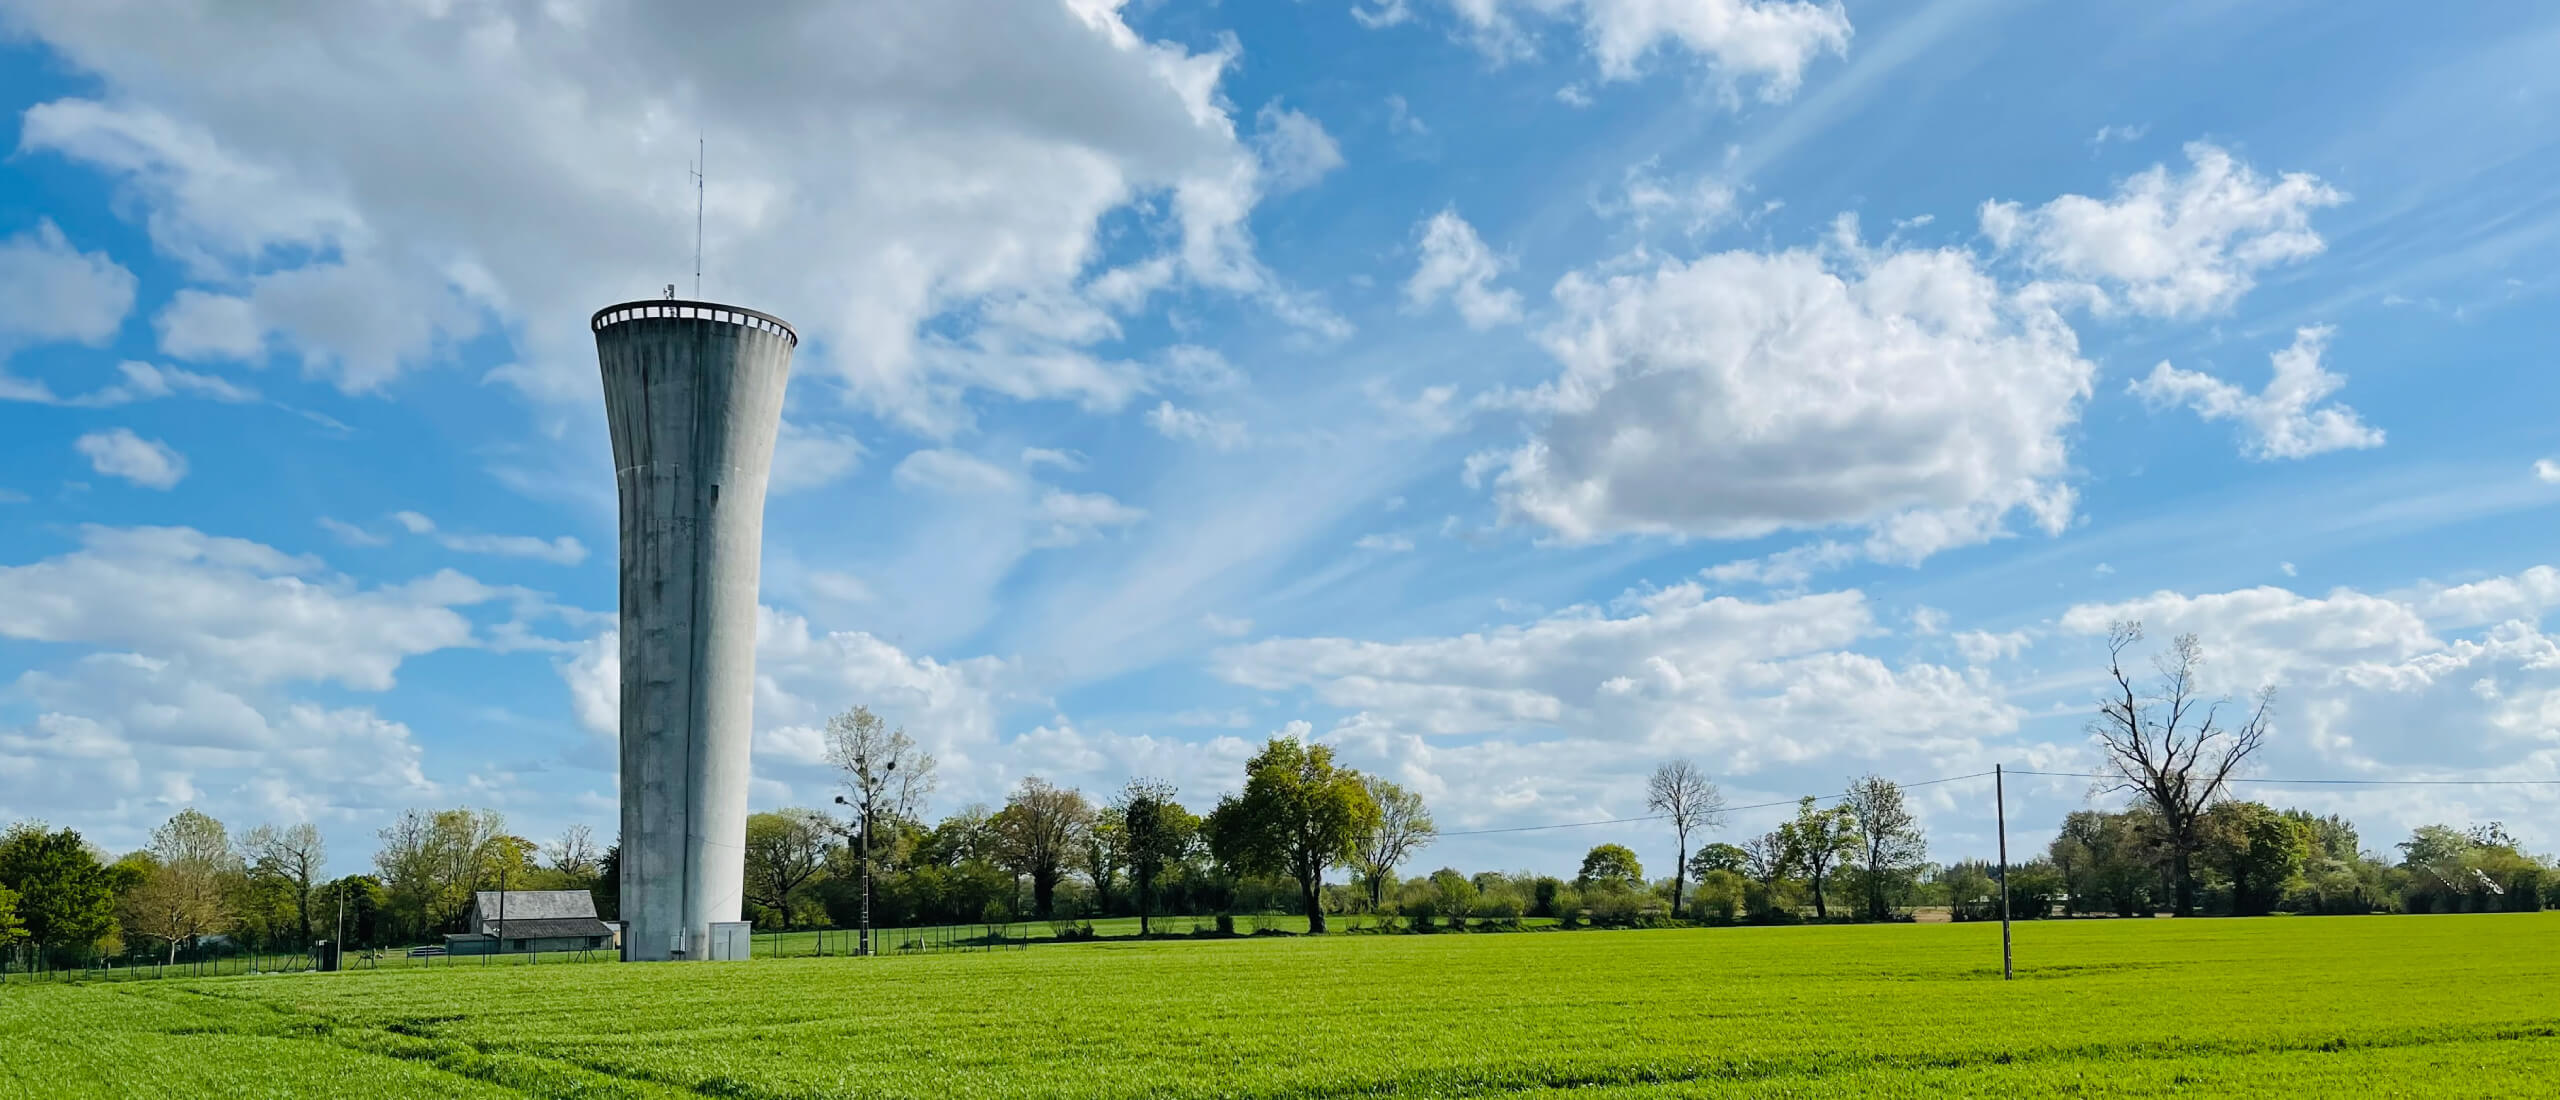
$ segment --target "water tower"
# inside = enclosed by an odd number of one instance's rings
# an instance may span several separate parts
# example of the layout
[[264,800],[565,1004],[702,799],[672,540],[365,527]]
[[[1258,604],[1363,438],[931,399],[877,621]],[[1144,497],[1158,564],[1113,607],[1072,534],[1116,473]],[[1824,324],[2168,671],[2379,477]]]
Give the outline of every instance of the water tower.
[[750,937],[741,916],[762,514],[796,332],[776,317],[731,305],[669,298],[613,305],[592,316],[612,441],[620,511],[620,913],[627,960],[745,959]]

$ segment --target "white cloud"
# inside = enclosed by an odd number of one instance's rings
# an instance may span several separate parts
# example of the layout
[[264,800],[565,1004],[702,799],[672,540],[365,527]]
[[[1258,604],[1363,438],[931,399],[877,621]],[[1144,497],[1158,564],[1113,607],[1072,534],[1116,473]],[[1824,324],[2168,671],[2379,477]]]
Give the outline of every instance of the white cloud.
[[[2274,731],[2264,768],[2290,774],[2409,777],[2452,774],[2491,775],[2548,770],[2560,745],[2560,643],[2536,625],[2560,600],[2560,571],[2540,566],[2520,574],[2450,588],[2423,585],[2404,593],[2376,594],[2341,588],[2315,598],[2272,586],[2192,595],[2167,591],[2120,603],[2073,606],[2059,620],[2065,632],[2092,637],[2116,619],[2139,619],[2154,642],[2188,631],[2198,635],[2207,655],[2201,687],[2209,695],[2241,696],[2263,685],[2279,688]],[[2366,801],[2363,810],[2409,828],[2444,810],[2424,793],[2400,790]],[[2308,799],[2312,793],[2287,789],[2288,799]]]
[[1353,19],[1365,28],[1378,29],[1399,25],[1409,21],[1414,17],[1409,5],[1410,0],[1355,0],[1351,12]]
[[586,558],[588,551],[579,540],[568,536],[545,539],[533,536],[500,535],[460,533],[442,530],[429,516],[406,510],[394,513],[393,519],[412,534],[430,536],[441,546],[454,552],[528,558],[560,565],[577,565]]
[[188,361],[219,360],[258,362],[263,358],[264,336],[255,306],[246,299],[189,288],[181,290],[154,318],[162,353]]
[[2279,563],[2280,569],[2287,577],[2296,576],[2298,572],[2294,563],[2290,561],[2284,561]]
[[0,352],[15,345],[57,342],[102,345],[112,339],[133,306],[137,283],[135,276],[103,252],[80,252],[49,219],[0,242]]
[[1701,575],[1720,585],[1753,584],[1784,589],[1800,587],[1817,574],[1835,569],[1856,561],[1860,552],[1857,546],[1827,539],[1775,552],[1762,557],[1724,563],[1701,570]]
[[357,525],[324,516],[317,520],[318,525],[328,531],[342,542],[351,546],[370,547],[386,545],[390,541],[388,537],[371,532]]
[[2100,127],[2090,139],[2088,143],[2094,151],[2112,142],[2130,143],[2141,139],[2150,131],[2149,124],[2129,124],[2127,125],[2105,125]]
[[1277,101],[1265,105],[1255,116],[1259,132],[1253,142],[1262,159],[1264,175],[1273,193],[1284,193],[1312,186],[1345,162],[1338,144],[1317,120],[1297,110],[1282,108]]
[[2236,385],[2199,372],[2181,370],[2164,361],[2156,365],[2151,374],[2130,384],[2128,390],[2156,409],[2176,405],[2190,406],[2204,420],[2235,420],[2243,430],[2244,453],[2255,460],[2298,459],[2337,450],[2379,447],[2385,433],[2362,422],[2355,410],[2342,404],[2321,404],[2344,385],[2345,378],[2322,369],[2321,358],[2334,331],[2326,326],[2300,328],[2291,347],[2272,354],[2273,375],[2262,391],[2251,395]]
[[472,625],[456,608],[487,602],[508,594],[449,571],[404,584],[367,587],[325,573],[319,562],[248,541],[207,535],[188,528],[115,528],[85,526],[78,550],[25,565],[0,566],[0,636],[43,642],[123,647],[147,656],[183,659],[193,667],[258,684],[290,680],[330,680],[359,691],[390,689],[397,667],[410,656],[473,643]]
[[[208,356],[250,353],[252,331],[346,389],[377,388],[491,329],[503,329],[524,357],[495,376],[556,401],[587,401],[594,369],[578,319],[601,304],[648,294],[689,261],[676,234],[632,231],[687,220],[694,196],[680,169],[710,119],[706,293],[770,308],[802,329],[802,370],[842,380],[866,404],[913,426],[946,432],[966,425],[959,394],[972,387],[1112,407],[1128,397],[1127,378],[1085,352],[1112,328],[1108,314],[1183,285],[1242,296],[1320,331],[1340,332],[1340,319],[1282,285],[1255,259],[1248,219],[1262,192],[1261,170],[1221,95],[1233,40],[1200,51],[1140,37],[1110,4],[952,0],[920,20],[899,0],[817,5],[785,17],[699,23],[653,0],[508,8],[442,4],[393,6],[362,20],[322,20],[282,37],[262,15],[222,5],[167,9],[31,0],[15,6],[12,27],[99,87],[98,98],[40,103],[23,117],[20,152],[60,156],[113,177],[159,247],[230,304],[220,326],[183,309],[171,316],[171,348]],[[976,307],[1030,299],[1080,300],[1107,313],[1072,339],[1015,327]],[[1121,268],[1099,269],[1104,221],[1125,210],[1160,244]],[[505,203],[454,203],[470,194],[508,196]]]
[[1661,225],[1694,237],[1734,217],[1738,195],[1736,187],[1712,175],[1700,174],[1686,180],[1667,180],[1656,174],[1652,160],[1631,166],[1626,172],[1623,192],[1617,199],[1598,205],[1599,214],[1624,218],[1640,233]]
[[1419,138],[1429,135],[1429,128],[1411,109],[1409,102],[1401,94],[1390,94],[1385,101],[1388,111],[1388,128],[1390,133],[1409,138]]
[[1075,451],[1033,447],[1024,449],[1021,458],[1022,464],[1027,468],[1036,468],[1042,465],[1052,465],[1069,472],[1081,472],[1086,468],[1087,462],[1083,455]]
[[946,449],[925,449],[909,453],[892,472],[892,480],[899,485],[915,490],[964,495],[1012,492],[1020,487],[1022,480],[1012,472],[961,451]]
[[1836,263],[1812,251],[1721,253],[1686,262],[1669,257],[1631,271],[1568,274],[1555,289],[1564,315],[1542,338],[1565,370],[1524,400],[1548,416],[1527,444],[1508,453],[1477,456],[1475,471],[1493,470],[1503,511],[1577,541],[1635,532],[1753,538],[1780,530],[1865,525],[1870,531],[1863,553],[1901,562],[1997,536],[2012,513],[2024,512],[2046,532],[2058,531],[2073,511],[2066,440],[2094,376],[2069,327],[2047,306],[2010,294],[1960,250],[1864,251],[1843,218],[1844,258]]
[[1355,548],[1365,551],[1380,553],[1400,553],[1409,552],[1414,549],[1414,542],[1407,536],[1389,533],[1364,535],[1355,541]]
[[1214,658],[1220,676],[1264,692],[1305,689],[1326,705],[1359,711],[1358,724],[1408,735],[1516,737],[1552,735],[1549,770],[1570,759],[1625,760],[1655,754],[1692,753],[1740,774],[1791,761],[1838,757],[1857,759],[1918,751],[1954,754],[1981,737],[2014,729],[2019,713],[1961,674],[1933,664],[1894,666],[1844,648],[1877,631],[1866,602],[1857,592],[1837,592],[1762,603],[1707,596],[1697,585],[1680,585],[1623,600],[1615,615],[1584,607],[1478,633],[1389,643],[1336,638],[1277,639],[1224,649]]
[[1407,304],[1419,310],[1447,297],[1470,328],[1483,329],[1519,319],[1521,308],[1519,293],[1493,284],[1511,266],[1511,261],[1490,251],[1473,228],[1452,209],[1445,209],[1417,226],[1419,262],[1404,288]]
[[1047,532],[1034,540],[1034,545],[1050,547],[1072,546],[1087,540],[1107,529],[1130,525],[1144,518],[1145,512],[1101,493],[1076,493],[1050,489],[1042,494],[1039,506],[1040,520],[1048,525]]
[[171,489],[187,475],[188,464],[184,456],[160,440],[146,440],[124,427],[87,433],[75,440],[75,449],[86,458],[97,473],[123,479],[143,487],[162,490]]
[[2021,655],[2031,640],[2030,636],[2022,631],[1996,633],[1983,631],[1962,631],[1951,636],[1957,648],[1969,663],[1980,665]]
[[1242,447],[1248,440],[1248,432],[1241,422],[1178,406],[1166,400],[1146,413],[1147,422],[1166,438],[1200,443],[1220,451],[1229,451]]
[[2326,245],[2310,225],[2311,211],[2345,202],[2347,195],[2308,173],[2289,173],[2269,181],[2219,147],[2196,141],[2184,147],[2191,169],[2176,177],[2162,164],[2122,181],[2111,200],[2068,194],[2030,211],[2013,202],[1987,201],[1979,211],[1983,233],[2000,249],[2016,253],[2032,270],[2067,281],[2102,308],[2176,319],[2226,310],[2253,286],[2258,271],[2317,255]]
[[858,468],[865,449],[852,434],[807,427],[787,418],[782,422],[772,461],[770,492],[780,495],[823,487],[842,479]]
[[2546,458],[2536,460],[2532,468],[2536,479],[2547,484],[2560,484],[2560,460]]
[[[1498,63],[1535,53],[1534,33],[1521,25],[1521,18],[1571,21],[1579,30],[1584,46],[1605,81],[1634,80],[1652,55],[1684,52],[1700,60],[1729,93],[1744,81],[1757,81],[1760,99],[1777,103],[1790,97],[1800,84],[1805,67],[1819,54],[1845,52],[1852,29],[1840,5],[1799,0],[1690,0],[1672,4],[1657,0],[1446,0],[1469,40]],[[1363,25],[1378,29],[1410,19],[1409,0],[1394,0],[1371,7],[1354,7],[1353,14]]]
[[65,404],[84,407],[110,407],[182,394],[201,397],[224,403],[243,403],[259,400],[256,392],[215,376],[128,360],[117,365],[124,382],[66,400]]

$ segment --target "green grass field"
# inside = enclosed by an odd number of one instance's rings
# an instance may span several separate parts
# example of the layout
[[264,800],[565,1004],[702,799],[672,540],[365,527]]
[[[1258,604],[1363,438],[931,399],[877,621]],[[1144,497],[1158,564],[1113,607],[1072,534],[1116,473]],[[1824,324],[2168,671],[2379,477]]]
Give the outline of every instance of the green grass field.
[[2144,1095],[2551,1096],[2560,1077],[2560,913],[2475,916],[2051,922],[2018,927],[2019,981],[1999,981],[1997,925],[1923,925],[1301,938],[1033,946],[1028,950],[877,958],[770,959],[741,964],[507,966],[0,988],[0,1095],[971,1097],[1533,1096]]

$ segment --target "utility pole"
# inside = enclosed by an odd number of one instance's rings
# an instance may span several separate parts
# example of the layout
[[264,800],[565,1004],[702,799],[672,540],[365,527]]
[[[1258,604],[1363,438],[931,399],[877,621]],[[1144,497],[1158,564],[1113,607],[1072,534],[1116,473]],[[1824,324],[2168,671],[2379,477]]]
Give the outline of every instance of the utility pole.
[[2001,895],[2003,966],[2004,981],[2013,979],[2010,896],[2007,880],[2008,863],[2006,853],[2004,767],[1995,763],[1995,809],[1998,832],[1999,870],[1998,882]]

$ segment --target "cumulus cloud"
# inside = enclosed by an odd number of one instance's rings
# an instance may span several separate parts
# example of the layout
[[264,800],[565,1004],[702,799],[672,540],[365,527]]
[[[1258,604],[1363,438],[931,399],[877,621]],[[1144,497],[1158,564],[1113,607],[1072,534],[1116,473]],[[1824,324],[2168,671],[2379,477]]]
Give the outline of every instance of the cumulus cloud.
[[1406,300],[1413,309],[1427,308],[1443,298],[1450,300],[1470,328],[1483,329],[1520,318],[1521,303],[1518,292],[1493,285],[1512,262],[1493,253],[1467,222],[1452,209],[1445,209],[1417,226],[1419,259],[1416,269],[1404,286]]
[[1699,585],[1680,585],[1625,600],[1615,614],[1585,607],[1479,633],[1389,643],[1322,637],[1275,639],[1221,650],[1214,668],[1232,682],[1263,691],[1305,690],[1327,705],[1358,711],[1370,727],[1423,736],[1560,736],[1609,747],[1608,755],[1690,753],[1722,760],[1737,772],[1833,754],[1858,757],[1925,746],[1950,749],[2014,727],[2018,714],[1959,673],[1930,664],[1895,666],[1846,648],[1877,631],[1864,597],[1852,590],[1761,603],[1707,595]]
[[497,599],[506,593],[450,571],[402,584],[367,587],[327,573],[318,561],[245,540],[207,535],[189,528],[118,528],[84,526],[75,551],[23,565],[0,566],[0,636],[38,642],[119,647],[152,656],[179,658],[248,683],[325,679],[355,690],[381,691],[392,687],[395,670],[407,657],[473,643],[472,623],[456,609]]
[[97,473],[126,480],[143,487],[162,490],[171,489],[187,475],[188,464],[184,456],[161,441],[144,439],[127,428],[88,432],[74,441],[75,449],[86,458]]
[[1652,161],[1631,166],[1626,173],[1621,194],[1597,206],[1599,214],[1626,219],[1638,233],[1659,227],[1675,229],[1693,238],[1734,218],[1739,194],[1735,185],[1705,172],[1685,179],[1668,179],[1658,173]]
[[1570,273],[1555,289],[1564,314],[1542,337],[1564,372],[1523,399],[1546,418],[1528,443],[1507,453],[1479,455],[1472,469],[1492,472],[1503,512],[1577,541],[1631,533],[1756,537],[1780,530],[1862,525],[1870,529],[1864,553],[1905,562],[1998,535],[2014,512],[2052,533],[2072,516],[2066,437],[2091,387],[2094,367],[2078,355],[2076,336],[2051,307],[2008,291],[1961,249],[1867,252],[1844,217],[1845,257],[1805,249],[1652,260],[1631,271]]
[[153,319],[162,353],[187,361],[224,360],[258,362],[263,360],[264,336],[255,306],[247,299],[190,288],[180,290]]
[[2127,390],[2155,408],[2186,405],[2204,419],[2236,421],[2243,435],[2243,453],[2254,459],[2297,459],[2337,450],[2381,447],[2385,433],[2364,423],[2354,409],[2342,404],[2322,404],[2345,384],[2344,377],[2322,369],[2321,359],[2335,330],[2325,326],[2300,328],[2293,345],[2272,355],[2273,375],[2261,391],[2252,395],[2232,383],[2199,372],[2177,369],[2164,360],[2147,376],[2130,384]]
[[[2264,685],[2279,689],[2278,712],[2267,766],[2293,774],[2413,776],[2539,772],[2560,761],[2560,641],[2542,630],[2539,622],[2560,602],[2560,574],[2547,566],[2458,586],[2421,585],[2403,592],[2373,593],[2343,588],[2313,597],[2270,586],[2194,595],[2166,590],[2133,600],[2071,607],[2058,622],[2066,633],[2092,638],[2117,619],[2139,619],[2154,640],[2191,632],[2200,636],[2207,659],[2201,686],[2209,694],[2244,695]],[[2442,806],[2375,802],[2368,808],[2405,829]]]
[[2269,180],[2216,145],[2196,141],[2184,147],[2190,167],[2181,175],[2160,164],[2123,181],[2110,199],[2068,194],[2031,210],[2015,202],[1987,201],[1980,210],[1982,232],[1996,247],[2018,257],[2029,269],[2067,284],[2105,310],[2180,319],[2226,310],[2253,286],[2259,271],[2319,254],[2326,244],[2309,223],[2313,211],[2345,202],[2348,196],[2315,176],[2297,171]]
[[[63,157],[111,176],[163,252],[184,265],[206,296],[172,304],[162,336],[173,356],[250,357],[265,344],[351,391],[377,388],[491,330],[504,330],[523,356],[496,376],[551,400],[586,401],[594,381],[579,319],[601,304],[650,294],[690,260],[671,227],[690,218],[693,195],[681,171],[699,131],[710,133],[706,292],[767,307],[799,325],[804,370],[843,381],[861,400],[913,426],[946,433],[966,423],[957,397],[971,387],[1114,406],[1134,391],[1130,372],[1088,352],[1148,295],[1188,285],[1264,303],[1285,322],[1339,333],[1340,319],[1282,285],[1256,260],[1247,220],[1266,186],[1261,160],[1222,99],[1232,42],[1200,51],[1139,36],[1110,4],[958,0],[919,20],[898,0],[789,4],[707,24],[665,0],[533,6],[405,5],[315,21],[284,37],[262,15],[218,4],[165,8],[36,0],[14,6],[11,25],[101,88],[97,96],[38,104],[22,117],[20,154]],[[1128,211],[1162,244],[1106,262],[1100,226]],[[1007,303],[1062,303],[1045,314],[1086,318],[1069,332],[1015,323]],[[505,203],[453,203],[470,194],[508,196]]]
[[2547,484],[2560,484],[2560,460],[2547,458],[2536,460],[2532,469],[2537,480]]
[[83,252],[71,244],[55,223],[45,219],[32,228],[0,241],[0,352],[13,346],[57,342],[99,345],[111,340],[131,310],[138,285],[135,276],[103,252]]
[[588,551],[580,541],[568,535],[548,539],[532,536],[461,533],[443,530],[429,517],[414,511],[394,512],[394,520],[412,534],[431,537],[444,548],[453,552],[527,558],[562,565],[576,565],[586,558]]

